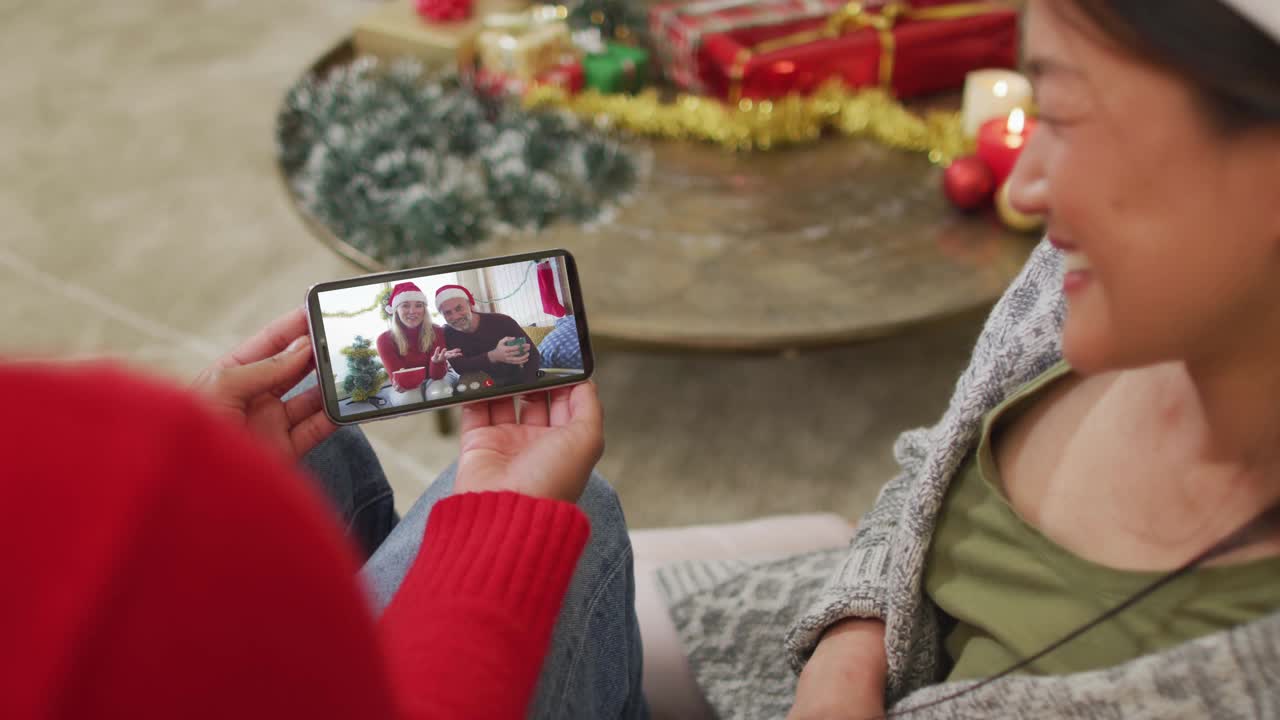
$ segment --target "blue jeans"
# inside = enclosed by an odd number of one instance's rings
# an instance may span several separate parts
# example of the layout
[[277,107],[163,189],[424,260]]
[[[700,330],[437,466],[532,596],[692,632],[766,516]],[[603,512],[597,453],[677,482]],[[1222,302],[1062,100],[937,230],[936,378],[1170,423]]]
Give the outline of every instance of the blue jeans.
[[[593,473],[578,504],[590,519],[591,533],[565,597],[528,716],[539,719],[643,720],[649,716],[641,688],[642,648],[635,608],[635,587],[631,546],[622,510],[615,492],[604,479]],[[455,468],[450,467],[432,484],[381,543],[362,571],[378,612],[387,606],[417,555],[432,506],[452,492]],[[345,427],[338,436],[316,447],[313,471],[322,476],[327,470],[335,475],[321,478],[326,488],[346,485],[356,489],[340,491],[339,497],[381,497],[383,487],[390,491],[375,455],[358,429]],[[370,520],[368,505],[362,516]]]
[[342,426],[328,439],[310,451],[303,459],[303,465],[318,482],[339,516],[346,533],[362,552],[362,558],[367,560],[390,534],[400,519],[395,509],[393,491],[362,431],[353,426]]

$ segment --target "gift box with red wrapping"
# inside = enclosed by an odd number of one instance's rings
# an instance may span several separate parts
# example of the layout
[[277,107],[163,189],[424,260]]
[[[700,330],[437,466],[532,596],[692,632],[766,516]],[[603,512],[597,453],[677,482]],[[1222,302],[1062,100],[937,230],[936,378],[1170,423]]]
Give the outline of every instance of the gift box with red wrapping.
[[[682,6],[687,25],[697,18],[701,27],[718,30],[685,35],[694,39],[692,58],[675,56],[675,62],[692,62],[683,68],[671,67],[670,78],[687,89],[733,101],[741,98],[763,99],[813,91],[828,80],[839,79],[851,87],[884,85],[902,98],[959,87],[970,70],[988,67],[1013,67],[1017,61],[1018,35],[1017,12],[1004,6],[985,3],[924,0],[908,3],[831,3],[840,6],[824,14],[813,14],[797,19],[781,11],[774,16],[785,18],[768,23],[766,8],[793,7],[798,0],[754,0],[755,20],[748,20],[742,6],[734,6],[734,16],[687,15],[697,4]],[[800,4],[810,7],[827,0],[812,0]],[[736,22],[736,28],[719,29]]]
[[698,66],[698,55],[705,35],[739,29],[762,26],[775,26],[809,19],[826,18],[848,4],[846,0],[671,0],[654,4],[649,11],[649,25],[659,64],[663,72],[679,87],[695,92],[702,92]]

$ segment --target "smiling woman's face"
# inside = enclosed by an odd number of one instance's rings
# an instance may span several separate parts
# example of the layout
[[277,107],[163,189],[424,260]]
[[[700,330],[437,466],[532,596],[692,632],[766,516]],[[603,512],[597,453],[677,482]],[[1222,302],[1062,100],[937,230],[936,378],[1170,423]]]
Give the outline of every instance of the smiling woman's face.
[[405,327],[412,329],[421,325],[426,315],[426,305],[422,302],[408,301],[410,302],[403,302],[397,306],[396,311],[400,321]]
[[1174,75],[1113,46],[1069,0],[1030,0],[1026,15],[1026,56],[1036,90],[1041,122],[1011,178],[1011,200],[1020,210],[1048,215],[1048,237],[1066,252],[1068,315],[1063,338],[1065,356],[1079,371],[1090,372],[1234,352],[1262,332],[1280,332],[1280,159],[1280,133],[1275,129],[1224,135],[1209,121],[1190,86]]

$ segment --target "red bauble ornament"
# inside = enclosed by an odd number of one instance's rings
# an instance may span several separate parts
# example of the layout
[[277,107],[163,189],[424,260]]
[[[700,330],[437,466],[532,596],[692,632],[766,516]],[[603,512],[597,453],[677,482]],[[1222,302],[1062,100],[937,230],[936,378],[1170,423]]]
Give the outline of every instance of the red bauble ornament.
[[473,0],[416,0],[416,10],[424,18],[433,22],[456,22],[465,20],[471,17]]
[[991,170],[982,160],[975,156],[967,156],[956,159],[946,169],[943,176],[945,192],[948,198],[957,208],[967,211],[976,209],[990,202],[996,189],[994,176]]

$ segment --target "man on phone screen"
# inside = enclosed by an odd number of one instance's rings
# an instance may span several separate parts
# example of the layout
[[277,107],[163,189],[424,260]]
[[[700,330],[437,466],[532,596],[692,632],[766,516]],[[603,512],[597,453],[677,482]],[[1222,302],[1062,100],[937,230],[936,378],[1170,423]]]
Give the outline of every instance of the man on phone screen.
[[541,362],[539,351],[523,328],[512,317],[498,313],[483,313],[476,310],[471,292],[461,285],[446,285],[439,288],[435,295],[435,302],[447,325],[444,332],[446,349],[461,349],[464,356],[450,360],[450,365],[458,374],[476,371],[487,373],[498,387],[537,381]]

